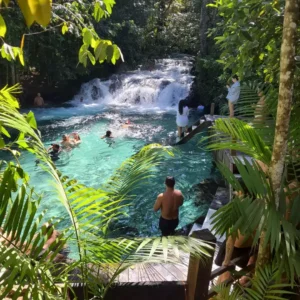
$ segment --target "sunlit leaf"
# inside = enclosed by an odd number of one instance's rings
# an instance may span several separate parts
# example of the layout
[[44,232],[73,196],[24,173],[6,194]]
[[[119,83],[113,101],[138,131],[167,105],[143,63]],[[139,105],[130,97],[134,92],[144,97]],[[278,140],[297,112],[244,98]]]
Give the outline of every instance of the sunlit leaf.
[[88,56],[92,64],[95,65],[96,61],[95,58],[89,50],[88,52]]
[[93,36],[90,30],[86,28],[84,28],[82,34],[83,32],[83,40],[84,44],[89,45],[91,44],[91,39],[92,41]]
[[37,129],[37,125],[34,115],[32,111],[31,111],[27,114],[26,119],[27,121],[32,128]]
[[62,27],[62,32],[63,36],[68,30],[68,27],[66,23],[64,22],[63,26]]
[[23,51],[24,50],[20,49],[19,56],[20,63],[21,63],[23,67],[25,65],[24,60]]
[[26,21],[27,26],[30,27],[35,20],[38,23],[43,26],[47,26],[49,24],[51,15],[51,0],[18,0],[18,3],[20,7],[24,17]]
[[6,31],[7,30],[5,22],[1,14],[0,15],[0,35],[1,37],[5,37]]
[[106,59],[109,63],[112,59],[114,54],[114,47],[112,45],[108,45],[106,49],[106,55],[107,55]]
[[0,137],[0,148],[1,148],[5,147],[5,143],[2,137]]

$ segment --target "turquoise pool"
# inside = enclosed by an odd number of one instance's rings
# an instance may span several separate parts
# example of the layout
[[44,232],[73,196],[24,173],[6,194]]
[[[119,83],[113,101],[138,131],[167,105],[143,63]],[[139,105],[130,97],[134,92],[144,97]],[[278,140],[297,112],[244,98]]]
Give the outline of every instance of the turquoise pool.
[[[48,147],[51,143],[60,141],[63,133],[68,134],[75,131],[80,134],[82,141],[81,145],[70,152],[62,154],[57,166],[64,175],[75,178],[87,186],[97,187],[108,179],[124,160],[132,155],[145,145],[152,142],[168,144],[171,137],[175,136],[175,114],[171,112],[126,112],[117,108],[106,109],[101,112],[94,113],[82,110],[67,116],[61,112],[66,112],[69,108],[58,108],[47,111],[47,109],[35,110],[39,126],[45,146]],[[159,213],[153,213],[153,205],[158,194],[164,191],[164,180],[167,175],[175,176],[177,183],[175,187],[183,191],[185,199],[184,204],[180,211],[180,227],[190,223],[207,212],[208,204],[194,205],[194,185],[209,177],[212,164],[211,154],[200,149],[197,145],[197,137],[187,144],[179,147],[174,158],[170,157],[165,159],[160,167],[155,170],[155,177],[139,190],[128,212],[128,217],[122,219],[115,225],[116,235],[130,235],[151,236],[159,234],[158,225]],[[63,220],[62,225],[69,225],[69,219],[65,209],[57,198],[50,183],[49,175],[34,164],[34,157],[30,154],[24,153],[21,158],[21,163],[30,174],[31,180],[37,191],[43,193],[41,208],[47,210],[47,217],[58,217]],[[115,144],[111,148],[101,137],[109,128],[115,137]],[[132,129],[125,129],[120,126],[120,124],[129,118],[134,125]],[[55,112],[51,118],[51,112]]]

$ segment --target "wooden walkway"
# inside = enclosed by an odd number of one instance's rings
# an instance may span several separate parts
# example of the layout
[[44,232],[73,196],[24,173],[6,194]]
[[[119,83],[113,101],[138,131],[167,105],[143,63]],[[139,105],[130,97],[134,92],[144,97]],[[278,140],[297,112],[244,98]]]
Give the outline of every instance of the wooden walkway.
[[184,137],[174,144],[174,146],[181,145],[186,143],[190,140],[197,134],[209,127],[214,123],[214,121],[220,118],[227,118],[226,116],[216,115],[205,115],[197,121],[191,126],[188,128],[188,132],[190,132],[184,136]]
[[187,280],[189,257],[186,254],[183,260],[183,264],[159,263],[141,263],[127,269],[120,274],[115,281],[121,283],[127,283],[150,282],[170,282],[181,281],[186,282]]

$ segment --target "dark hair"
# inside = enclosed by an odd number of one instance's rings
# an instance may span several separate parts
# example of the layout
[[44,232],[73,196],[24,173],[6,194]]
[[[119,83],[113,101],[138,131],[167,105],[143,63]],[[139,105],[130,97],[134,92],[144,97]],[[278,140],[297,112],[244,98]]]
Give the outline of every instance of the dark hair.
[[106,130],[106,135],[104,136],[109,137],[110,137],[112,133],[109,129],[107,132]]
[[231,77],[234,79],[239,80],[239,78],[236,74]]
[[183,113],[183,108],[186,106],[188,106],[188,101],[186,100],[180,100],[178,106],[178,110],[180,115],[184,114]]
[[170,188],[174,188],[175,184],[175,178],[172,176],[167,176],[165,180],[165,182],[166,186]]
[[58,151],[60,149],[60,145],[58,144],[52,144],[52,147],[58,148]]

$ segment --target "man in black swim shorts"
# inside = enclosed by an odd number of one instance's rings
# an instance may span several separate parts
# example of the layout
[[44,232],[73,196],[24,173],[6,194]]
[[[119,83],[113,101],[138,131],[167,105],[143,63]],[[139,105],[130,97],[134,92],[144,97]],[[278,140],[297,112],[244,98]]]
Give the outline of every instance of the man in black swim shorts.
[[168,176],[165,181],[166,189],[164,193],[159,194],[156,201],[154,205],[154,211],[161,210],[161,216],[159,222],[159,227],[161,231],[163,236],[173,235],[175,230],[178,225],[179,221],[178,217],[179,213],[179,207],[182,206],[184,198],[180,190],[174,190],[175,182],[175,178]]

